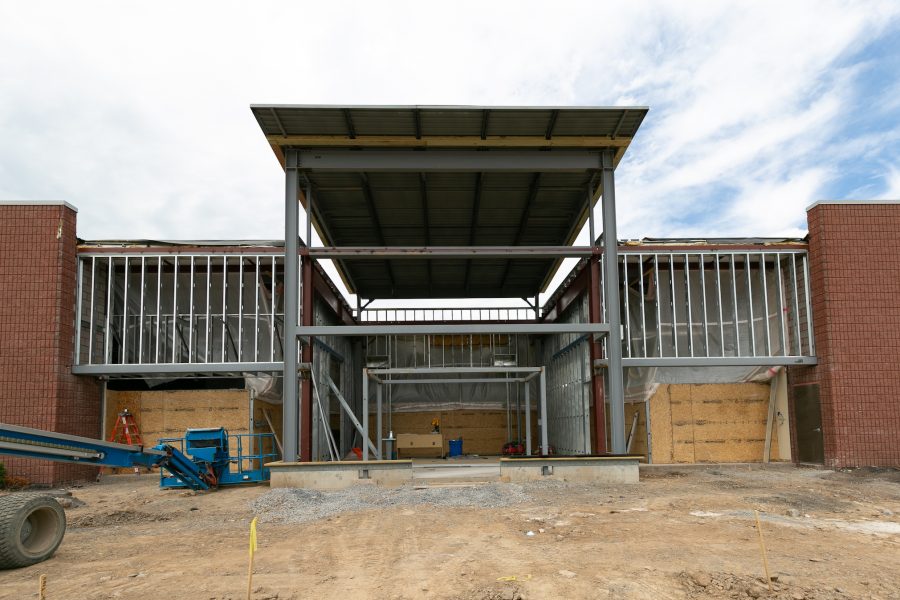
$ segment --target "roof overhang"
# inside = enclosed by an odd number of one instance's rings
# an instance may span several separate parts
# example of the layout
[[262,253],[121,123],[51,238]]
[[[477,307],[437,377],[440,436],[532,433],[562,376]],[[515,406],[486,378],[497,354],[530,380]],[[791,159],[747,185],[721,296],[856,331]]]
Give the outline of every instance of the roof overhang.
[[[602,193],[597,175],[601,153],[612,157],[613,167],[621,160],[648,110],[644,107],[318,106],[299,105],[255,105],[250,108],[283,168],[287,150],[296,150],[303,178],[299,200],[306,207],[305,188],[313,191],[313,223],[325,245],[343,247],[565,246],[571,245],[587,219],[588,197],[593,205]],[[456,297],[531,297],[547,287],[562,259],[513,256],[505,257],[366,261],[336,260],[338,268],[350,291],[369,298]]]

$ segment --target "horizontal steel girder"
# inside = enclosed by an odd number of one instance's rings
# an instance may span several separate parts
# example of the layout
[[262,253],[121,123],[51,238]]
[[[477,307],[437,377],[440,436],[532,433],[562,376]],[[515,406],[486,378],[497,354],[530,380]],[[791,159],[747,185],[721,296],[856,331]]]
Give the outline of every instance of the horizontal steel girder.
[[336,336],[418,335],[434,334],[439,335],[495,334],[534,334],[538,335],[564,333],[593,334],[607,334],[609,330],[608,324],[576,323],[515,323],[447,324],[435,323],[433,324],[399,325],[316,326],[298,327],[297,334],[302,337]]
[[[818,362],[816,357],[778,356],[758,356],[754,357],[658,357],[636,358],[622,358],[622,367],[696,367],[719,366],[779,366],[816,365]],[[597,367],[606,367],[606,361],[601,359],[594,362]]]
[[285,366],[282,362],[244,362],[240,363],[175,363],[135,364],[106,364],[78,365],[72,367],[73,374],[98,376],[107,375],[113,376],[130,375],[188,374],[264,372],[281,372]]
[[309,255],[314,258],[321,259],[329,258],[338,259],[380,260],[385,258],[410,259],[477,257],[478,258],[501,258],[506,259],[518,257],[532,258],[585,257],[593,255],[592,248],[587,246],[494,246],[445,247],[348,247],[333,247],[313,248],[309,250]]
[[516,172],[580,172],[601,169],[601,151],[481,151],[433,150],[429,151],[385,150],[366,150],[358,151],[336,150],[299,151],[299,169],[309,171],[354,171],[367,172],[384,171],[407,172],[480,172],[493,171]]

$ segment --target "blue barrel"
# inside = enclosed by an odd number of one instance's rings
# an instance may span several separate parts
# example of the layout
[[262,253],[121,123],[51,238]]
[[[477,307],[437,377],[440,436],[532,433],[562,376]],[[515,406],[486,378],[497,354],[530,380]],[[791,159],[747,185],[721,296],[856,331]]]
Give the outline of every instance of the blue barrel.
[[452,440],[454,439],[448,440],[449,446],[449,457],[454,457],[463,455],[462,446],[463,448],[463,442],[462,438]]

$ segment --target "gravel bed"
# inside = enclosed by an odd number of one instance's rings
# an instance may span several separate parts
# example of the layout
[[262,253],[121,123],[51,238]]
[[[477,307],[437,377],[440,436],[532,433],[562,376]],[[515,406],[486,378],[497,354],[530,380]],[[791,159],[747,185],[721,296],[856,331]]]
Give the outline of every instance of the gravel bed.
[[488,484],[476,486],[457,486],[422,488],[407,486],[396,488],[384,488],[376,486],[357,486],[344,490],[327,492],[304,489],[283,488],[273,489],[250,503],[251,508],[263,522],[298,523],[313,521],[342,513],[400,506],[410,506],[426,504],[435,506],[493,508],[506,507],[533,500],[520,484]]

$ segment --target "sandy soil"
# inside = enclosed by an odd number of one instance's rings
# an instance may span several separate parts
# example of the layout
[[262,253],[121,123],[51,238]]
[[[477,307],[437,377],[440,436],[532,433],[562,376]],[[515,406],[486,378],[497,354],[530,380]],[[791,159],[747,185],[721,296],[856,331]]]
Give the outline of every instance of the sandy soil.
[[[531,598],[900,598],[900,472],[841,472],[785,468],[758,469],[717,467],[705,470],[643,471],[640,485],[601,487],[571,485],[532,490],[534,501],[503,509],[455,509],[421,506],[355,513],[298,525],[261,523],[251,596],[256,599],[355,598]],[[47,599],[163,598],[168,599],[246,599],[249,502],[269,490],[264,486],[224,489],[207,495],[158,490],[154,476],[117,475],[71,491],[86,505],[67,509],[70,527],[62,546],[50,561],[25,569],[0,571],[0,598],[37,598],[39,574],[47,574]],[[777,580],[771,593],[765,585],[753,510],[761,510],[770,570]]]

